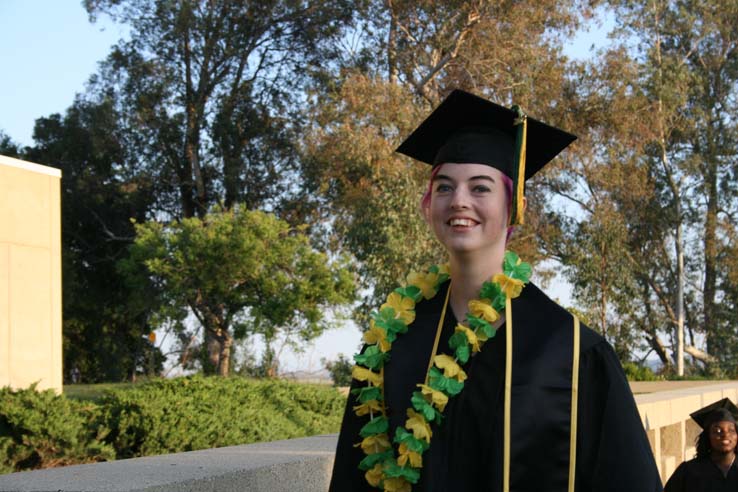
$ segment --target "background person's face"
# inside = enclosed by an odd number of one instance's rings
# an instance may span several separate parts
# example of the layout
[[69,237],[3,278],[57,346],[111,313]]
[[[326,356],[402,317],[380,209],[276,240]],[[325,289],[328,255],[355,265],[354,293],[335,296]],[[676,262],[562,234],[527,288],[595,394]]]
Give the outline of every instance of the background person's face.
[[711,449],[720,453],[725,453],[734,451],[738,442],[738,436],[736,432],[736,427],[733,422],[725,421],[721,421],[710,424],[709,433],[709,437]]

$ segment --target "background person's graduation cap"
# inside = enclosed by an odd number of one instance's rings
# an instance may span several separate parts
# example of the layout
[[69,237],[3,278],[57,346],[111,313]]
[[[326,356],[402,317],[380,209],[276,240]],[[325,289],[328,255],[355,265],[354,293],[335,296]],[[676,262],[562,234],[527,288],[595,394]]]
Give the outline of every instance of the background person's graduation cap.
[[522,201],[524,190],[524,181],[531,177],[576,139],[574,135],[528,117],[516,106],[511,109],[458,89],[452,92],[418,127],[395,151],[434,166],[445,163],[474,163],[485,164],[498,169],[512,179],[514,190],[510,225],[523,224]]
[[691,418],[703,429],[708,429],[712,423],[722,421],[731,421],[735,423],[738,418],[738,407],[727,398],[723,398],[690,414]]

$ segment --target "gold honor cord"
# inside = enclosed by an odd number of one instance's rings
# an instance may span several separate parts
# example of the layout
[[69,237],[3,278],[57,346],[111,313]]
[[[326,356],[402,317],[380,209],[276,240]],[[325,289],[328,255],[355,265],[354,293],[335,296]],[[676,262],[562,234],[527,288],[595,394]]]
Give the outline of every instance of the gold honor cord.
[[571,419],[570,426],[571,430],[570,439],[569,485],[568,492],[574,492],[575,486],[576,455],[577,433],[577,423],[578,391],[580,347],[580,323],[577,316],[573,314],[574,325],[573,344],[572,381],[572,386]]
[[503,443],[503,492],[509,492],[510,488],[510,420],[511,398],[511,393],[512,351],[512,317],[511,300],[509,296],[506,299],[506,353],[505,376],[504,399],[504,420]]
[[439,342],[440,337],[444,323],[447,307],[449,301],[451,289],[451,285],[449,282],[449,285],[441,314],[438,325],[434,343],[430,358],[428,368],[426,372],[425,385],[429,385],[429,377],[430,371],[433,365]]

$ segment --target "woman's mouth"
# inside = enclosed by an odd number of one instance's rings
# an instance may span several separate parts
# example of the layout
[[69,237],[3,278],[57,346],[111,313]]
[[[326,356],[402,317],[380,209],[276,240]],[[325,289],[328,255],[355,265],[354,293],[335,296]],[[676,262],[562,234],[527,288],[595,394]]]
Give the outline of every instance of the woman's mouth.
[[453,218],[448,221],[449,225],[453,227],[471,227],[477,224],[476,223],[476,222],[471,219],[463,218]]

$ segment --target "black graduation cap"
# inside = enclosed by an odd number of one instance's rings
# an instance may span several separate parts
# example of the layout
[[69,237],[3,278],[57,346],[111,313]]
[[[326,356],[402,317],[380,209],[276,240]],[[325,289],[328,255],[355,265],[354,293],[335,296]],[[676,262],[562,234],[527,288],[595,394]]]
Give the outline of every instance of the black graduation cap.
[[511,109],[458,89],[452,92],[418,127],[395,151],[434,166],[449,162],[485,164],[497,168],[513,180],[514,190],[511,224],[523,224],[522,203],[525,182],[576,139],[574,135],[528,117],[516,105]]
[[702,428],[707,430],[712,423],[722,421],[731,421],[735,423],[738,418],[738,408],[727,398],[723,398],[690,414],[691,418]]

